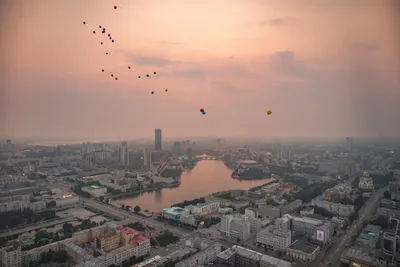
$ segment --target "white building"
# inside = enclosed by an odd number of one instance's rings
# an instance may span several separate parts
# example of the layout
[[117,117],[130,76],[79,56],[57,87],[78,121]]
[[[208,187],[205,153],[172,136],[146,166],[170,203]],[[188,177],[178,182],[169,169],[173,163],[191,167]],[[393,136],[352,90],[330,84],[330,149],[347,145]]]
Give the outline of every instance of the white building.
[[175,264],[175,267],[194,267],[200,265],[205,265],[209,263],[214,261],[219,253],[221,252],[221,246],[218,242],[209,246],[203,250],[191,256],[186,259]]
[[2,266],[5,267],[21,267],[22,265],[21,246],[16,243],[4,248],[2,248],[1,253],[1,258]]
[[363,190],[374,190],[374,186],[372,177],[370,176],[368,172],[365,171],[361,177],[360,178],[359,184],[358,187]]
[[339,203],[329,202],[331,201],[313,199],[311,205],[323,208],[330,212],[342,217],[349,217],[355,210],[355,209],[354,205],[344,205]]
[[285,251],[287,247],[291,246],[292,240],[291,231],[287,229],[276,227],[278,226],[271,225],[257,234],[257,243],[263,245],[264,245],[268,248],[279,251]]
[[234,215],[225,215],[222,217],[221,224],[221,230],[222,234],[233,239],[239,238],[240,240],[244,241],[249,239],[251,234],[251,224],[248,218],[248,216],[243,216],[236,214]]

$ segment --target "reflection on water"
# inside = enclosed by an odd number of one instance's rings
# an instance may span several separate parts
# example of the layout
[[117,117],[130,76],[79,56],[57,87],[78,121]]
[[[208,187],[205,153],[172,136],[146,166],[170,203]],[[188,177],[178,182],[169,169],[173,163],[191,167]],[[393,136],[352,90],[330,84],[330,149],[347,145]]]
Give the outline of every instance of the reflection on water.
[[117,200],[120,202],[132,206],[141,206],[142,210],[147,209],[154,211],[158,211],[179,202],[205,196],[220,191],[232,189],[247,189],[266,183],[262,180],[237,180],[231,178],[232,170],[225,166],[224,162],[212,160],[204,160],[206,161],[201,161],[190,171],[182,173],[181,178],[181,185],[176,188],[165,188],[154,192],[145,193],[139,196],[131,198]]

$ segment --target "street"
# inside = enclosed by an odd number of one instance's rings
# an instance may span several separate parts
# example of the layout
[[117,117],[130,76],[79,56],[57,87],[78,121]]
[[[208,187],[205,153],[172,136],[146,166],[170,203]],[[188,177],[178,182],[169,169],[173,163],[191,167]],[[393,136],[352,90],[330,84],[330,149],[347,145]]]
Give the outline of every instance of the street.
[[374,211],[379,201],[383,195],[383,192],[389,188],[385,187],[373,193],[373,194],[365,203],[358,212],[359,214],[359,218],[354,225],[354,227],[350,226],[347,230],[346,233],[341,240],[341,242],[335,245],[331,249],[331,256],[327,255],[328,261],[327,259],[326,263],[332,266],[340,266],[341,262],[341,256],[346,249],[346,245],[350,242],[354,235],[359,233],[363,226],[364,219],[370,219],[370,217]]
[[161,222],[154,218],[153,217],[149,218],[134,214],[129,212],[110,205],[93,200],[88,198],[80,197],[84,202],[86,206],[92,207],[96,209],[101,210],[117,217],[124,218],[126,222],[137,222],[135,221],[141,222],[144,226],[147,225],[151,227],[154,227],[157,232],[167,229],[175,235],[180,237],[187,233],[191,233],[191,231],[181,228],[170,225],[167,223]]

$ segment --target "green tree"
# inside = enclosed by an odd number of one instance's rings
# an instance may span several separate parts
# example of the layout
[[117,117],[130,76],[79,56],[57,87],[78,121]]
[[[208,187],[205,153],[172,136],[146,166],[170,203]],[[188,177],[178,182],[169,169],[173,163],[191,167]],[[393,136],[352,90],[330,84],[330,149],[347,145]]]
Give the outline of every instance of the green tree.
[[70,223],[64,223],[63,226],[63,230],[65,235],[70,234],[74,233],[73,232],[73,225]]
[[135,206],[134,209],[134,213],[138,214],[141,210],[140,206]]
[[58,250],[60,251],[56,251],[53,256],[53,260],[58,263],[63,263],[67,261],[68,259],[68,255],[66,251],[64,250]]

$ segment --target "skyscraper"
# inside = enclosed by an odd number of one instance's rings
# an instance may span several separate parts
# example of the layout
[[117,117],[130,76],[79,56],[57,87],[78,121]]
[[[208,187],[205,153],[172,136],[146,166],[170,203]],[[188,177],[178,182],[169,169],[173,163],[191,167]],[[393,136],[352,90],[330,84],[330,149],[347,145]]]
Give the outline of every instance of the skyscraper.
[[123,141],[120,150],[120,163],[121,165],[126,167],[129,163],[129,157],[128,146],[126,141]]
[[155,129],[155,150],[157,151],[161,151],[162,149],[162,130],[160,129]]

